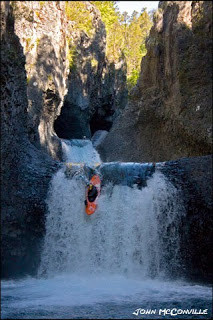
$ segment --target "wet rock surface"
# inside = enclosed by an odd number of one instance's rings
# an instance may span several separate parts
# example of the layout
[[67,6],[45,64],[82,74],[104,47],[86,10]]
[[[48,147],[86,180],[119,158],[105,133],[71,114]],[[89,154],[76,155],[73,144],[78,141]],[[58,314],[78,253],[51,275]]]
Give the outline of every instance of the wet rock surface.
[[211,249],[213,240],[212,235],[213,223],[212,208],[213,204],[212,193],[212,156],[206,156],[202,157],[184,158],[174,161],[165,162],[164,166],[160,165],[160,169],[164,174],[181,192],[181,196],[184,202],[184,206],[186,211],[186,215],[182,217],[179,233],[180,233],[180,240],[182,268],[181,272],[187,279],[200,282],[205,281],[210,283],[212,278],[212,270],[210,262],[213,258]]

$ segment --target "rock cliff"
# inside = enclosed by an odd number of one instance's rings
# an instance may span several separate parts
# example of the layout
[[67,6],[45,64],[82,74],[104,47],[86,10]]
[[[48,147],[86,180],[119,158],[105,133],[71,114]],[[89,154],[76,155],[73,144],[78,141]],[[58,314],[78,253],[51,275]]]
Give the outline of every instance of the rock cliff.
[[2,228],[1,237],[1,256],[2,277],[7,277],[26,274],[35,272],[39,261],[38,253],[44,229],[44,216],[46,209],[45,199],[48,185],[53,173],[57,170],[58,164],[49,156],[30,142],[28,132],[28,119],[27,77],[25,70],[25,56],[19,39],[14,31],[14,22],[13,11],[8,1],[1,2],[1,135],[2,139],[1,144],[1,224]]
[[125,60],[121,58],[119,64],[109,63],[106,57],[106,35],[105,26],[101,19],[100,13],[96,7],[87,1],[85,1],[86,8],[92,20],[93,29],[93,34],[89,36],[85,31],[72,33],[72,37],[70,42],[70,46],[73,54],[73,60],[70,68],[70,72],[68,80],[68,92],[65,98],[64,105],[59,116],[55,122],[55,130],[59,137],[68,139],[75,138],[81,139],[85,136],[89,139],[97,130],[105,130],[109,131],[112,125],[114,119],[122,108],[126,105],[127,101],[126,70]]
[[36,147],[41,148],[50,154],[54,159],[61,159],[61,146],[60,141],[55,133],[53,128],[54,122],[60,113],[67,90],[67,78],[69,71],[68,50],[68,23],[65,12],[65,2],[53,1],[54,2],[36,1],[15,1],[11,3],[13,9],[15,34],[19,37],[20,42],[23,48],[26,59],[27,88],[28,104],[27,113],[28,111],[28,131],[30,140]]
[[120,160],[125,161],[165,161],[185,157],[206,155],[211,153],[212,133],[212,52],[212,1],[165,1],[159,3],[159,8],[155,16],[155,20],[147,42],[147,54],[142,61],[140,77],[136,86],[131,93],[129,104],[120,117],[115,122],[109,134],[98,148],[104,161]]
[[15,33],[19,38],[24,50],[26,61],[28,108],[28,130],[31,142],[46,151],[55,159],[61,160],[61,145],[59,137],[64,138],[77,138],[90,137],[96,130],[109,130],[118,110],[125,106],[127,100],[126,77],[126,66],[123,60],[117,65],[109,64],[105,55],[106,47],[106,36],[105,27],[98,9],[88,1],[84,1],[86,11],[92,21],[92,32],[88,34],[76,26],[76,21],[72,21],[68,15],[65,1],[46,2],[42,1],[14,1],[12,3],[15,25]]
[[181,275],[189,280],[210,283],[213,275],[212,271],[211,262],[213,258],[212,248],[212,234],[213,224],[212,207],[213,203],[212,194],[212,155],[207,156],[187,158],[183,158],[173,161],[165,162],[163,166],[159,164],[161,170],[164,174],[172,183],[177,188],[181,191],[182,198],[186,214],[182,216],[182,220],[179,226],[181,261],[181,270],[178,270],[178,275]]

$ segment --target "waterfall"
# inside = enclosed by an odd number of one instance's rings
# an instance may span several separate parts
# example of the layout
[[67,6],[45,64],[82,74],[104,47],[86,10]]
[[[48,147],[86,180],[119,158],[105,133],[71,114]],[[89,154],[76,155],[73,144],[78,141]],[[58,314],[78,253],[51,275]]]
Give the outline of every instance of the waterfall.
[[146,187],[138,188],[136,184],[132,186],[115,184],[107,182],[101,190],[101,195],[98,201],[98,208],[92,216],[86,216],[84,203],[85,197],[85,182],[76,176],[71,179],[66,175],[66,169],[62,168],[53,177],[47,200],[49,210],[46,221],[46,233],[39,274],[50,276],[62,273],[87,274],[120,274],[137,277],[161,277],[168,274],[173,270],[178,270],[179,266],[179,222],[184,212],[177,189],[165,179],[164,175],[157,171],[147,179]]

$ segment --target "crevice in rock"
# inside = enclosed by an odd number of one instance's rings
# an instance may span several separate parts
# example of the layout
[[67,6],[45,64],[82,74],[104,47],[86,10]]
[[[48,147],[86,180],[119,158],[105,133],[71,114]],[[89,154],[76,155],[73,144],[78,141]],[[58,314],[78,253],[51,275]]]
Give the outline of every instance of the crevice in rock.
[[93,135],[96,131],[100,130],[104,130],[108,131],[111,129],[113,122],[113,116],[115,112],[112,108],[113,101],[111,98],[111,101],[109,100],[108,104],[105,104],[101,106],[96,111],[93,115],[90,121],[90,126],[91,134]]

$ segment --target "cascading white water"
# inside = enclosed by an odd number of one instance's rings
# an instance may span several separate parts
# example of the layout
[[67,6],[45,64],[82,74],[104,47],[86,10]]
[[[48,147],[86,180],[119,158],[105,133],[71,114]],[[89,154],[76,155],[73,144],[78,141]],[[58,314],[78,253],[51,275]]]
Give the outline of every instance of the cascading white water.
[[65,162],[80,163],[85,163],[88,165],[93,166],[96,164],[101,162],[100,157],[98,153],[94,148],[91,141],[89,140],[74,139],[70,140],[62,139],[62,143],[63,157]]
[[[153,177],[148,180],[147,186],[140,191],[136,186],[132,188],[118,185],[108,185],[103,188],[98,203],[98,210],[91,216],[86,216],[84,204],[85,194],[85,183],[77,178],[67,179],[62,168],[53,178],[48,199],[49,211],[46,222],[46,235],[39,274],[46,274],[50,276],[60,272],[81,273],[123,274],[142,277],[151,276],[159,276],[163,274],[170,263],[177,264],[178,260],[176,254],[178,250],[178,228],[174,228],[174,224],[177,223],[182,213],[177,196],[177,190],[167,182],[161,173],[155,173]],[[172,261],[166,261],[164,252],[171,251],[172,242],[176,244],[172,254]],[[169,226],[173,226],[172,230],[168,231]]]

